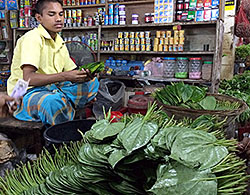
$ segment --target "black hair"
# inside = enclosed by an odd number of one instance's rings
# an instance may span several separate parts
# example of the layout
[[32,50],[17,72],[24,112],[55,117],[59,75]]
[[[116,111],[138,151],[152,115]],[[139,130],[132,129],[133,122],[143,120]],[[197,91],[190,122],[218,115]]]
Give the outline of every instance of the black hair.
[[38,0],[36,4],[35,5],[35,11],[34,9],[35,13],[41,14],[39,15],[42,15],[42,13],[47,3],[52,2],[56,2],[61,4],[62,7],[63,5],[63,4],[61,0]]

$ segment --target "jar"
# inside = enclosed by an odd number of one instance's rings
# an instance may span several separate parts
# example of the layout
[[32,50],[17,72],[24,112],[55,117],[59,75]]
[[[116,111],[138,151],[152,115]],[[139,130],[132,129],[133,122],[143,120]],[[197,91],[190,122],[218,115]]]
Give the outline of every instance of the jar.
[[151,13],[151,23],[154,23],[154,13]]
[[163,60],[164,60],[163,63],[163,77],[169,78],[173,78],[175,75],[176,62],[176,58],[170,57],[164,57]]
[[189,61],[189,78],[192,79],[201,79],[201,70],[202,66],[201,62],[201,58],[190,58]]
[[151,17],[150,13],[145,13],[145,23],[150,23],[151,21]]
[[138,24],[138,20],[139,16],[138,14],[132,14],[132,24]]
[[182,57],[177,57],[176,61],[176,65],[175,76],[177,78],[187,78],[188,76],[188,58]]
[[211,61],[204,61],[202,67],[202,79],[205,80],[211,80],[212,66],[213,62]]

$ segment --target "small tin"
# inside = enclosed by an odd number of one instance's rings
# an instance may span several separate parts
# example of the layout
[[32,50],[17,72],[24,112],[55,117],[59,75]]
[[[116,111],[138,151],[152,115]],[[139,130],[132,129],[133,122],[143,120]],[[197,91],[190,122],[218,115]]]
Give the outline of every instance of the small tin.
[[145,38],[150,38],[151,34],[151,31],[145,31]]
[[135,34],[135,38],[140,38],[140,32],[136,32]]
[[183,51],[184,49],[182,44],[179,44],[178,47],[178,51]]
[[161,52],[163,51],[163,45],[161,43],[158,47],[158,51]]
[[145,44],[141,44],[141,51],[145,51],[146,49],[146,45]]
[[159,44],[164,44],[164,38],[160,38],[159,40]]
[[134,38],[130,38],[130,44],[135,44],[135,39]]
[[151,44],[146,44],[146,51],[151,51]]
[[134,45],[130,45],[130,51],[135,51],[135,45],[133,44]]
[[179,43],[179,37],[174,37],[174,44],[178,45]]
[[115,45],[119,45],[120,41],[119,38],[116,38],[115,41]]
[[174,44],[173,46],[173,50],[174,52],[178,51],[178,45]]
[[173,45],[169,45],[168,47],[168,51],[173,51]]
[[157,38],[154,38],[154,45],[157,44],[158,45],[159,44],[159,40],[161,39]]
[[156,52],[158,51],[158,47],[159,45],[158,44],[154,44],[153,51],[157,51]]
[[161,31],[156,31],[156,38],[160,38],[161,36]]
[[130,32],[129,34],[129,38],[135,38],[135,32]]
[[145,38],[145,32],[141,31],[143,32],[140,32],[139,38]]
[[164,44],[167,45],[168,45],[168,42],[169,38],[164,38]]
[[81,9],[77,9],[77,17],[82,17],[82,10]]
[[124,51],[125,47],[124,44],[120,44],[119,49],[121,50],[119,51]]
[[123,32],[124,38],[129,38],[129,32],[124,32],[124,34]]
[[77,17],[77,10],[76,9],[72,9],[72,17],[75,18]]
[[114,15],[114,25],[119,25],[119,15]]
[[123,38],[123,32],[118,32],[118,38]]
[[180,37],[179,40],[179,44],[183,45],[184,43],[184,39],[185,41],[184,37]]
[[163,45],[163,51],[168,51],[168,45]]
[[179,32],[180,31],[176,30],[174,32],[174,37],[179,37]]
[[139,44],[137,45],[135,45],[135,49],[136,51],[140,51],[140,49],[141,49]]
[[174,39],[175,38],[171,37],[169,39],[169,44],[172,45],[174,44]]
[[120,38],[119,43],[121,44],[119,45],[124,44],[125,44],[125,39],[124,38]]
[[134,44],[140,44],[140,38],[135,38],[134,40]]
[[130,47],[129,49],[129,44],[125,44],[125,51],[129,51]]
[[125,40],[124,42],[125,46],[126,44],[130,44],[130,39],[128,38],[123,39]]
[[145,38],[146,42],[146,44],[151,44],[151,39],[149,38]]
[[145,43],[145,38],[141,38],[141,44],[145,44],[146,42]]
[[166,36],[166,37],[170,38],[171,36],[171,31],[167,31]]

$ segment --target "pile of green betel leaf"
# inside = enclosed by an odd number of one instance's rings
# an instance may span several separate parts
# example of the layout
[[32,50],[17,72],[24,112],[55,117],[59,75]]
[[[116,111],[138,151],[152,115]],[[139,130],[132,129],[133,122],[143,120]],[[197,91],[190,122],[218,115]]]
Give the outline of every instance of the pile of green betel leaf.
[[238,109],[240,105],[238,102],[234,102],[218,100],[213,96],[209,95],[207,95],[207,91],[206,88],[190,85],[182,83],[184,82],[179,82],[177,83],[172,83],[171,85],[167,85],[166,87],[155,92],[153,95],[155,98],[157,100],[164,104],[172,106],[180,106],[186,108],[192,109],[211,110],[231,110]]
[[230,80],[225,80],[221,81],[219,88],[219,93],[234,97],[244,101],[248,105],[248,109],[242,113],[239,117],[239,121],[243,123],[250,121],[250,108],[249,110],[250,102],[250,73],[249,71],[245,71],[242,75],[236,75]]
[[103,61],[99,61],[101,62],[96,62],[90,63],[80,66],[79,70],[86,69],[84,70],[89,70],[90,74],[93,75],[97,73],[99,73],[105,70],[105,66]]
[[113,123],[109,122],[110,114],[105,119],[97,121],[90,130],[85,133],[82,142],[75,143],[70,146],[65,146],[57,151],[53,158],[47,151],[42,153],[38,160],[31,164],[24,165],[8,174],[0,183],[0,188],[6,195],[25,194],[51,194],[55,195],[70,194],[93,194],[108,195],[129,194],[134,195],[138,194],[177,195],[183,194],[196,195],[210,195],[223,194],[232,195],[241,194],[245,191],[247,179],[245,162],[236,156],[236,140],[225,140],[221,129],[223,124],[212,116],[202,116],[193,121],[189,119],[178,121],[170,118],[153,104],[145,116],[135,115],[123,118],[120,122]]

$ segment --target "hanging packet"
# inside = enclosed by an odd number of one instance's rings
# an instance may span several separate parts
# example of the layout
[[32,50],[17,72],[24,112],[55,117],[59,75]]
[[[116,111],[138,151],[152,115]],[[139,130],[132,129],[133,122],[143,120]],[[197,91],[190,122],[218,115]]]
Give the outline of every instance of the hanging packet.
[[18,10],[17,0],[7,0],[7,9],[10,10]]
[[5,10],[5,0],[0,0],[0,10]]

